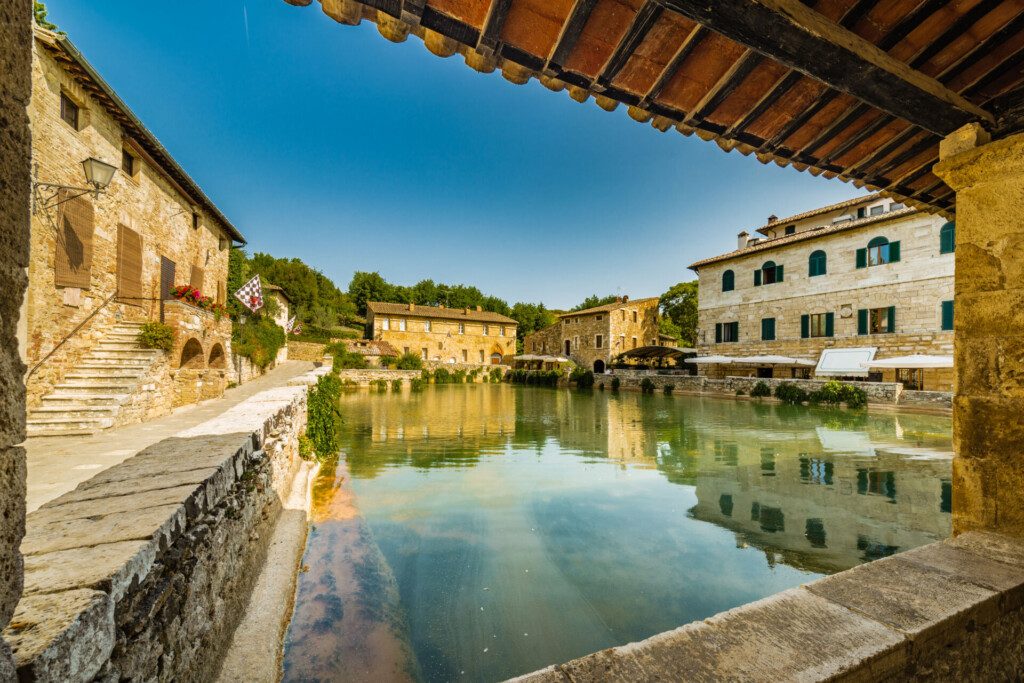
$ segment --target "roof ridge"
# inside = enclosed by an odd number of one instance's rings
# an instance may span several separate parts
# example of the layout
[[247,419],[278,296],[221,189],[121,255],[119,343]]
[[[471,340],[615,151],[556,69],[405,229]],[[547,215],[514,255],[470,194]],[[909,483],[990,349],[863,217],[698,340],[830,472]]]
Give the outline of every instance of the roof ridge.
[[782,224],[801,220],[832,211],[865,202],[874,200],[882,196],[882,192],[874,192],[862,196],[838,202],[782,218],[777,218],[773,221],[754,229],[757,232],[762,232],[767,229],[772,227],[776,227]]

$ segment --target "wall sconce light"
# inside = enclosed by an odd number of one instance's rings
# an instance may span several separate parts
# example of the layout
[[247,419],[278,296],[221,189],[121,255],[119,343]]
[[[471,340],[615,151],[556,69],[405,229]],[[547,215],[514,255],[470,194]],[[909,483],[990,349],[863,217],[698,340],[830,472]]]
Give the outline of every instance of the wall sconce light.
[[[95,158],[91,157],[82,162],[86,182],[90,187],[80,187],[58,184],[33,181],[34,195],[34,204],[33,213],[49,209],[86,194],[93,194],[94,198],[98,199],[101,193],[105,192],[117,170],[114,166]],[[67,190],[67,196],[60,198],[61,190]],[[36,196],[44,193],[48,196],[44,198]]]

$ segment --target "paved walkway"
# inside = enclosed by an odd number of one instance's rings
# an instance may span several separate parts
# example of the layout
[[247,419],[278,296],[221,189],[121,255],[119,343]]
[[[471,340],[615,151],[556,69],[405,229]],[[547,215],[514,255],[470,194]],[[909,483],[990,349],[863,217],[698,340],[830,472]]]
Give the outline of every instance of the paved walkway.
[[212,418],[259,392],[287,384],[288,380],[312,369],[312,362],[287,361],[258,379],[227,391],[222,398],[178,409],[171,414],[148,422],[105,430],[89,436],[65,437],[40,437],[28,439],[24,444],[27,452],[27,511],[32,512],[47,502],[72,490],[80,483],[136,454],[148,446]]

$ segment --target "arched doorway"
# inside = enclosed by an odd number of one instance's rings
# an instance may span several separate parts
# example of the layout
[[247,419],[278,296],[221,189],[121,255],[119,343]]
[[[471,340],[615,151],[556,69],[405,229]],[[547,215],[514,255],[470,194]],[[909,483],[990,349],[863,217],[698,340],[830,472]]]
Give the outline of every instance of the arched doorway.
[[502,354],[498,353],[492,353],[490,357],[490,361],[492,365],[500,365],[503,358]]
[[593,370],[595,374],[604,374],[606,366],[604,360],[599,359],[594,362],[593,366]]

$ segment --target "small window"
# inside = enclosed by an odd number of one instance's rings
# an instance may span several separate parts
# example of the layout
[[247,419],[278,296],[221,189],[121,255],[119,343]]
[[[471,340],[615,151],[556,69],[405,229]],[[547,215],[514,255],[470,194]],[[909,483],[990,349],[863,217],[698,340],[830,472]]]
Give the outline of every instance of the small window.
[[885,211],[885,205],[877,205],[879,206],[874,206],[870,208],[870,215],[875,216],[883,214]]
[[716,324],[716,343],[730,343],[739,341],[739,322],[731,322],[729,323],[720,323]]
[[809,276],[812,277],[825,275],[827,271],[827,256],[825,252],[821,250],[819,250],[812,253],[809,258]]
[[858,335],[894,333],[896,330],[896,314],[895,307],[888,307],[886,308],[862,309],[858,310]]
[[482,333],[485,337],[489,335],[489,325],[485,324],[484,324],[482,328]]
[[505,326],[500,326],[499,329],[499,336],[504,337],[506,334],[506,330]]
[[940,230],[940,253],[943,254],[955,252],[955,222],[948,222],[944,224]]
[[465,327],[464,323],[459,323],[458,328],[458,333],[460,334],[464,334],[465,332]]
[[192,212],[192,226],[194,230],[198,230],[200,226],[200,215],[196,212]]
[[785,227],[785,235],[791,235],[796,233],[796,228],[795,224],[790,226]]
[[637,323],[638,321],[638,312],[633,310],[632,315],[632,319],[633,323]]
[[829,314],[823,313],[821,314],[811,314],[808,316],[809,320],[809,327],[808,331],[811,338],[828,337],[832,336],[829,323]]
[[596,335],[595,338],[595,348],[599,349],[603,348],[603,335]]
[[755,272],[755,286],[768,285],[783,281],[783,265],[777,265],[772,261],[767,261],[760,269]]
[[386,331],[391,329],[390,328],[390,319],[386,318],[384,318],[381,322],[381,329]]
[[941,329],[944,331],[952,331],[954,328],[954,301],[951,300],[947,301],[943,301],[941,305]]
[[79,131],[80,113],[80,107],[65,94],[61,92],[60,101],[60,114],[62,119],[75,130]]
[[423,347],[422,349],[421,347],[421,359],[424,360],[428,360],[428,349],[427,347]]
[[482,349],[479,352],[479,363],[484,365],[485,361],[485,353]]
[[136,171],[136,159],[126,148],[122,148],[122,164],[121,168],[124,174],[128,175],[130,177],[135,177]]
[[407,329],[407,323],[406,319],[400,319],[399,322],[399,330],[402,331],[406,331]]
[[603,320],[603,316],[601,315],[597,315],[595,320],[599,322]]
[[404,347],[403,352],[406,356],[407,355],[410,353],[410,347]]
[[722,292],[734,291],[735,287],[735,275],[733,270],[726,270],[722,276]]
[[431,332],[432,330],[432,323],[429,319],[424,322],[424,331],[427,332]]
[[764,318],[761,322],[762,341],[775,341],[776,337],[776,322],[775,318]]
[[895,202],[889,205],[889,211],[892,212],[898,211],[906,208],[906,204]]
[[856,264],[857,268],[876,266],[900,261],[900,241],[891,242],[885,237],[880,236],[871,240],[866,248],[858,249],[856,256]]
[[638,338],[634,336],[631,340],[633,350],[634,349],[638,348]]
[[468,362],[468,350],[464,349],[463,349],[461,353],[462,355],[462,361],[464,362]]

